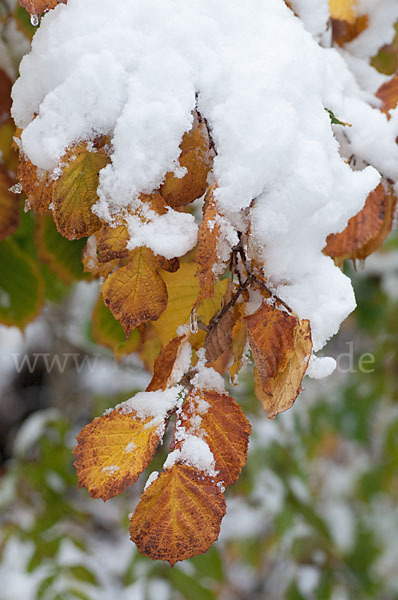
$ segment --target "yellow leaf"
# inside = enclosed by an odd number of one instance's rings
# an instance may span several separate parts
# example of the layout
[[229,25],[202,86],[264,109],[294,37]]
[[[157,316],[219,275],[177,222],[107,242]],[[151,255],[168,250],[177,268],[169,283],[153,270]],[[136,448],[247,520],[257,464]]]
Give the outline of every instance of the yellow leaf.
[[129,251],[127,248],[127,244],[129,240],[129,236],[128,231],[125,225],[120,225],[116,227],[112,227],[105,223],[96,234],[97,244],[97,254],[99,263],[104,263],[119,258],[124,258],[128,256]]
[[194,468],[176,463],[172,468],[165,470],[144,492],[130,523],[130,535],[140,551],[154,560],[158,559],[167,561],[172,565],[179,561],[207,551],[211,544],[218,538],[221,521],[225,513],[225,500],[218,487],[202,472]]
[[59,232],[65,237],[72,240],[83,237],[89,236],[100,228],[101,224],[99,219],[92,211],[92,207],[98,199],[97,192],[100,171],[111,161],[102,147],[95,151],[89,151],[85,142],[78,146],[71,148],[63,157],[61,163],[65,165],[59,178],[54,182],[53,193],[53,209],[54,219]]
[[352,23],[355,21],[357,14],[358,0],[329,0],[329,12],[332,19],[336,19]]
[[127,265],[118,269],[108,277],[103,285],[102,290],[105,305],[109,307],[115,318],[119,320],[127,336],[135,327],[142,323],[158,319],[167,306],[167,290],[162,278],[156,271],[156,262],[152,252],[147,248],[141,247],[135,249],[131,254]]
[[160,440],[159,429],[159,423],[151,417],[141,420],[134,412],[126,413],[114,408],[110,413],[97,418],[83,428],[76,438],[78,443],[73,452],[76,458],[75,464],[79,480],[79,487],[86,487],[93,498],[101,498],[105,501],[121,492],[134,483],[150,461]]
[[[179,326],[189,323],[192,310],[195,304],[200,291],[198,278],[196,276],[196,263],[182,263],[180,269],[175,273],[162,273],[163,279],[167,287],[168,297],[169,298],[167,308],[160,317],[154,324],[156,330],[163,346],[166,346],[170,340],[176,336],[176,331]],[[215,292],[213,297],[206,300],[199,304],[197,311],[198,317],[207,325],[212,317],[219,309],[228,284],[228,280],[223,280],[215,283]]]

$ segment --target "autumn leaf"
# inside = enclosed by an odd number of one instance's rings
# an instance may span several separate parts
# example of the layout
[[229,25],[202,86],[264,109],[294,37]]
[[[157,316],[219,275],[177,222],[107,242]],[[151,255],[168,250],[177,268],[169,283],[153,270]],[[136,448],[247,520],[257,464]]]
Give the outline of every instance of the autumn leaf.
[[[162,349],[154,364],[154,371],[153,376],[147,388],[147,391],[152,391],[160,389],[164,390],[168,387],[174,386],[180,379],[183,374],[179,370],[175,368],[182,351],[186,348],[186,344],[190,334],[186,334],[175,338],[168,343],[166,347]],[[190,348],[188,348],[190,357]]]
[[109,307],[114,316],[121,324],[127,336],[135,327],[145,322],[158,319],[167,306],[167,290],[162,278],[156,270],[156,263],[153,253],[147,247],[139,247],[132,252],[127,265],[118,269],[108,277],[103,285],[102,290],[105,305]]
[[155,363],[162,349],[162,345],[157,332],[153,325],[148,323],[140,327],[144,330],[140,332],[141,338],[138,346],[137,351],[147,371],[153,374]]
[[18,196],[9,189],[14,183],[4,166],[0,163],[0,240],[1,240],[14,232],[18,226],[19,221],[20,201]]
[[164,560],[173,565],[177,562],[207,551],[211,544],[218,538],[221,522],[226,510],[224,497],[215,483],[202,472],[192,467],[181,464],[176,465],[162,472],[154,482],[145,490],[130,522],[130,535],[140,552],[155,560]]
[[230,308],[221,318],[209,331],[206,337],[205,345],[206,351],[206,359],[211,363],[215,361],[225,352],[231,350],[232,344],[232,331],[235,321],[235,313],[233,308]]
[[100,230],[96,232],[97,250],[97,255],[99,263],[105,263],[114,259],[127,257],[129,252],[127,248],[127,244],[129,240],[129,236],[127,228],[125,225],[120,225],[116,227],[112,227],[107,224],[103,224]]
[[94,308],[92,315],[92,335],[96,343],[107,347],[113,352],[116,358],[120,358],[122,356],[137,351],[140,341],[140,336],[138,330],[134,329],[127,340],[123,330],[119,322],[114,317],[109,309],[105,306],[102,295],[100,294]]
[[85,142],[72,148],[62,158],[63,169],[61,175],[55,182],[53,188],[53,212],[58,231],[65,237],[71,240],[83,237],[89,236],[100,228],[101,223],[98,217],[91,210],[93,205],[97,200],[97,190],[100,170],[104,168],[111,160],[102,148],[95,151],[89,151]]
[[166,174],[165,180],[160,188],[160,192],[165,200],[171,207],[176,208],[189,203],[202,196],[205,192],[207,188],[207,176],[211,167],[212,161],[210,154],[209,141],[205,124],[201,123],[199,126],[184,134],[182,142],[180,146],[181,152],[179,159],[179,165],[187,170],[186,174],[181,178],[176,177],[172,172]]
[[288,410],[294,403],[300,391],[302,380],[307,369],[312,350],[312,345],[310,323],[308,320],[303,320],[298,325],[295,332],[294,351],[289,360],[286,367],[276,377],[268,379],[267,384],[268,393],[264,392],[264,382],[259,370],[255,368],[255,392],[269,418],[273,418],[279,413]]
[[242,468],[246,464],[248,444],[251,427],[239,405],[228,394],[221,394],[213,391],[193,389],[185,401],[179,417],[181,427],[190,434],[199,435],[208,445],[215,459],[215,468],[218,472],[216,480],[222,482],[226,486],[235,483],[239,476]]
[[93,498],[101,498],[105,501],[112,497],[117,495],[134,483],[150,461],[160,440],[159,429],[159,423],[151,417],[141,420],[134,412],[126,414],[115,408],[108,414],[96,418],[90,423],[84,427],[77,437],[77,445],[73,452],[76,458],[75,464],[79,482],[79,487],[86,487]]
[[237,319],[232,329],[231,335],[232,339],[232,348],[231,348],[234,359],[234,361],[229,370],[232,382],[236,384],[236,378],[245,361],[245,354],[247,346],[247,334],[243,316],[242,318]]
[[358,0],[329,0],[329,13],[332,19],[336,19],[350,23],[354,22],[357,16]]
[[329,11],[332,22],[332,27],[333,41],[342,46],[354,39],[368,27],[368,16],[364,14],[358,14],[358,0],[329,0]]
[[70,284],[77,280],[88,279],[91,277],[83,271],[82,256],[85,244],[84,240],[79,240],[69,241],[59,234],[51,216],[49,215],[36,216],[36,230],[35,241],[39,257],[42,262],[47,263],[53,272],[66,284]]
[[27,197],[26,204],[26,208],[34,210],[38,215],[46,214],[50,212],[49,206],[52,201],[52,195],[55,182],[49,179],[48,173],[40,172],[34,164],[21,152],[18,167],[17,176]]
[[8,119],[10,115],[11,103],[11,94],[12,82],[9,76],[4,70],[0,68],[0,126]]
[[[382,102],[381,110],[386,113],[387,113],[391,110],[396,108],[398,104],[398,74],[397,74],[382,85],[377,92],[376,95]],[[390,115],[387,116],[390,118]]]
[[220,231],[221,227],[218,221],[219,216],[214,196],[214,186],[208,193],[206,198],[204,214],[199,228],[198,241],[198,248],[196,256],[196,262],[198,266],[198,275],[200,286],[200,293],[198,302],[211,297],[214,292],[214,284],[216,275],[214,270],[219,260],[218,251],[218,246],[220,239]]
[[324,253],[332,258],[337,265],[341,265],[346,259],[363,260],[381,246],[391,230],[396,199],[390,186],[381,183],[367,197],[364,208],[356,215],[349,220],[347,225],[343,232],[336,234],[330,234],[327,238]]
[[[170,340],[176,336],[177,329],[180,325],[189,324],[192,310],[198,297],[200,291],[198,278],[196,276],[196,267],[195,263],[182,263],[180,269],[175,273],[162,273],[163,279],[167,287],[168,297],[168,303],[167,308],[160,317],[154,324],[155,327],[163,346],[166,346]],[[227,279],[216,283],[214,296],[206,300],[199,304],[197,311],[198,316],[207,325],[212,317],[219,309],[228,284]],[[204,340],[204,332],[198,332],[202,334],[203,342]]]
[[30,15],[35,16],[40,16],[44,12],[51,9],[55,8],[58,4],[67,2],[67,0],[19,0],[20,5],[28,11]]

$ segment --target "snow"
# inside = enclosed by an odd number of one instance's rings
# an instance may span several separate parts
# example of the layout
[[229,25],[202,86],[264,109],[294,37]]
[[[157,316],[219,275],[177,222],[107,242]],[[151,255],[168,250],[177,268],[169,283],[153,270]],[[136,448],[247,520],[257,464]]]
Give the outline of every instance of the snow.
[[191,380],[191,383],[194,388],[199,389],[213,391],[217,392],[221,394],[225,393],[225,386],[223,377],[212,367],[209,368],[205,366],[206,360],[206,350],[202,348],[197,351],[198,361],[195,367],[196,373]]
[[144,489],[145,490],[158,478],[159,474],[159,472],[157,471],[152,471],[148,477],[148,478],[145,484]]
[[[322,252],[327,234],[343,230],[349,218],[361,209],[369,192],[377,186],[381,173],[395,182],[398,178],[398,110],[390,119],[368,104],[370,94],[359,87],[343,52],[319,46],[326,19],[326,2],[297,0],[293,2],[304,24],[279,0],[190,0],[113,1],[111,9],[107,0],[71,0],[45,15],[32,43],[32,52],[21,61],[20,76],[13,89],[13,115],[18,126],[24,128],[21,139],[24,152],[40,168],[53,171],[69,144],[103,134],[111,135],[111,163],[101,171],[96,213],[111,223],[143,194],[158,188],[166,172],[178,169],[179,147],[183,134],[191,128],[195,106],[208,121],[217,150],[214,162],[217,207],[232,228],[245,231],[251,223],[251,255],[265,265],[265,275],[276,292],[302,318],[310,319],[315,352],[321,349],[356,305],[350,280]],[[130,246],[145,245],[169,258],[182,255],[196,244],[197,229],[192,216],[171,210],[163,216],[156,215],[144,224],[132,215],[129,219]],[[360,60],[392,38],[392,24],[398,13],[396,0],[360,0],[360,12],[370,14],[370,27],[346,48]],[[373,166],[354,171],[341,155],[337,137],[345,135],[345,149]],[[325,107],[353,127],[332,127]],[[325,367],[309,370],[317,375],[331,371]],[[207,373],[202,368],[198,386]]]
[[193,435],[186,435],[180,448],[175,450],[169,454],[163,466],[165,469],[170,468],[177,463],[182,463],[195,468],[206,473],[210,477],[215,477],[218,472],[215,468],[215,462],[214,457],[207,443],[202,439]]

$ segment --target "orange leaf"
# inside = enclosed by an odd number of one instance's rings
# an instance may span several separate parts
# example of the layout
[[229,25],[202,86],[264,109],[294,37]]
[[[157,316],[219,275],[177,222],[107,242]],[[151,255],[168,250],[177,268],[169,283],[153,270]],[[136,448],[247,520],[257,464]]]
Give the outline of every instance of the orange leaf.
[[158,477],[144,492],[130,523],[131,540],[136,544],[140,552],[155,560],[164,560],[173,565],[177,562],[207,551],[211,544],[218,538],[221,521],[225,513],[225,500],[219,489],[210,478],[194,468],[179,463],[164,471]]
[[62,3],[66,4],[67,0],[19,0],[20,5],[28,11],[30,15],[34,15],[39,16],[44,12],[51,9],[55,8],[58,4]]
[[336,265],[340,265],[348,258],[362,260],[379,248],[391,230],[396,199],[390,187],[386,188],[381,182],[369,195],[362,210],[356,215],[349,220],[347,225],[343,232],[336,234],[331,234],[327,237],[324,253],[334,259]]
[[294,351],[289,360],[285,368],[275,377],[268,380],[266,386],[268,393],[264,392],[264,382],[258,369],[255,369],[255,389],[256,395],[262,403],[264,410],[268,413],[268,417],[272,418],[291,407],[299,394],[301,387],[301,383],[307,368],[312,350],[312,346],[310,324],[309,320],[302,320],[296,329],[294,344]]
[[9,189],[14,183],[4,166],[0,163],[0,240],[12,234],[17,229],[19,222],[19,216],[20,202],[19,197],[9,190]]
[[199,435],[208,445],[214,457],[215,463],[215,469],[219,472],[215,480],[222,482],[227,486],[233,484],[238,478],[242,468],[246,462],[249,437],[251,431],[251,427],[240,407],[229,395],[207,390],[194,389],[189,395],[184,403],[179,418],[180,422],[179,429],[181,428],[190,435]]
[[245,361],[245,353],[247,341],[247,336],[246,329],[243,318],[239,318],[236,322],[232,329],[231,336],[232,334],[232,353],[234,357],[234,361],[229,370],[232,382],[235,383],[236,376],[237,376]]
[[232,342],[232,331],[235,321],[235,316],[234,309],[231,307],[214,327],[210,329],[206,337],[205,345],[206,349],[206,358],[208,362],[214,362],[225,352],[231,350]]
[[151,393],[142,392],[99,417],[84,427],[77,437],[77,445],[74,450],[76,468],[79,480],[79,486],[85,486],[93,497],[101,497],[104,501],[120,493],[135,482],[150,461],[164,433],[169,411],[176,407],[180,388],[175,388],[162,392]]
[[48,174],[44,172],[39,172],[36,166],[24,155],[20,153],[19,163],[17,176],[22,185],[24,191],[27,196],[26,204],[26,208],[33,209],[38,215],[46,214],[50,212],[49,206],[52,200],[52,194],[54,185],[54,181],[50,181]]
[[333,41],[337,43],[340,47],[352,41],[365,30],[368,26],[368,15],[359,15],[353,22],[349,22],[344,20],[332,19],[332,33]]
[[[382,106],[381,110],[386,113],[393,109],[397,107],[398,103],[398,74],[397,74],[382,85],[377,92],[376,95],[382,102]],[[389,114],[387,118],[390,118]]]
[[103,286],[102,291],[105,305],[109,307],[115,318],[119,320],[127,336],[137,326],[147,321],[158,319],[167,306],[167,289],[162,279],[156,270],[156,262],[152,252],[146,247],[135,248],[131,254],[128,264],[118,269],[108,277]]
[[162,349],[154,364],[154,371],[153,376],[147,388],[147,391],[152,391],[161,389],[163,390],[176,384],[180,379],[184,373],[180,373],[179,369],[175,369],[176,363],[180,357],[182,352],[188,348],[190,360],[190,347],[185,345],[190,334],[174,338],[168,343],[166,347]]
[[198,248],[196,256],[196,262],[198,266],[198,276],[201,290],[199,295],[198,302],[211,297],[214,292],[214,284],[216,277],[214,269],[218,262],[218,245],[220,237],[220,231],[221,227],[218,221],[219,215],[214,197],[214,186],[207,194],[203,219],[199,227],[198,242]]
[[189,203],[202,196],[205,192],[207,188],[207,176],[212,164],[212,160],[210,156],[209,143],[206,126],[203,123],[184,134],[182,142],[180,146],[181,152],[179,159],[180,166],[187,169],[187,173],[182,178],[178,178],[171,172],[166,175],[165,180],[160,188],[160,192],[167,203],[174,208],[182,206]]
[[53,193],[53,212],[58,231],[65,237],[71,240],[83,237],[89,236],[100,228],[101,223],[98,217],[91,210],[97,199],[97,190],[100,170],[106,166],[110,160],[103,148],[93,151],[89,151],[85,142],[72,148],[63,156],[61,164],[65,165],[59,178],[54,182]]

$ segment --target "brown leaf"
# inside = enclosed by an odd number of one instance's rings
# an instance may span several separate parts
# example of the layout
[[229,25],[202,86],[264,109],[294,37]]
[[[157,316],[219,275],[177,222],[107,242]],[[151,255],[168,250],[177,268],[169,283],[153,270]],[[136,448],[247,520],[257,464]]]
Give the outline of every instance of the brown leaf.
[[40,16],[44,12],[51,9],[55,8],[58,4],[62,3],[66,4],[67,0],[19,0],[20,5],[28,11],[30,15]]
[[0,68],[0,126],[8,120],[10,116],[11,103],[11,94],[12,82],[8,75],[4,70]]
[[341,265],[346,259],[363,260],[380,247],[391,230],[396,199],[390,186],[381,183],[369,195],[362,210],[348,221],[347,227],[340,233],[327,236],[324,253],[334,259],[336,265]]
[[268,394],[264,392],[264,385],[258,369],[255,369],[255,392],[261,403],[269,418],[273,418],[279,413],[291,408],[297,397],[300,391],[302,380],[307,369],[312,349],[310,322],[303,319],[296,329],[294,345],[294,351],[289,360],[285,368],[275,377],[270,379],[267,383]]
[[130,523],[131,540],[136,544],[140,552],[155,560],[164,560],[173,565],[177,562],[207,551],[211,544],[218,538],[221,521],[225,513],[225,500],[218,487],[202,472],[191,467],[176,463],[172,468],[165,470],[144,492]]
[[206,346],[206,360],[211,363],[215,361],[225,352],[231,350],[232,344],[232,331],[235,321],[235,314],[233,308],[227,311],[218,323],[210,329],[206,337],[205,348]]
[[17,229],[19,222],[20,200],[18,196],[11,191],[9,189],[14,183],[4,166],[0,163],[0,240],[1,240],[10,235]]
[[368,15],[360,15],[351,22],[343,20],[336,19],[332,19],[332,33],[333,41],[339,45],[339,46],[343,46],[353,40],[365,30],[368,26]]
[[218,221],[219,215],[214,197],[214,187],[209,190],[206,199],[204,217],[199,227],[198,242],[198,248],[196,256],[196,262],[198,266],[198,275],[200,286],[200,294],[197,302],[212,297],[214,291],[214,285],[216,278],[214,269],[218,262],[218,245],[220,237],[220,225]]
[[[381,110],[386,113],[387,113],[391,110],[396,108],[398,104],[398,74],[397,74],[382,85],[377,92],[376,95],[382,102]],[[387,116],[390,118],[390,115]]]
[[100,219],[92,211],[92,207],[97,201],[97,190],[99,178],[99,172],[111,161],[102,147],[95,151],[88,151],[86,142],[85,142],[68,150],[60,162],[65,165],[59,178],[54,182],[53,193],[53,212],[58,231],[65,237],[71,240],[89,236],[101,227]]
[[119,320],[127,336],[137,326],[147,321],[158,319],[167,306],[167,289],[161,277],[156,270],[156,263],[153,253],[147,248],[141,247],[135,249],[131,254],[127,265],[118,269],[108,277],[103,285],[102,290],[105,305],[109,307],[115,318]]
[[235,383],[236,378],[245,361],[245,352],[247,341],[247,336],[246,329],[243,317],[240,317],[235,323],[232,329],[231,335],[232,337],[232,352],[234,359],[234,361],[229,370],[232,382]]
[[96,232],[97,248],[97,255],[99,263],[105,263],[112,260],[127,257],[129,253],[127,246],[129,240],[129,236],[127,228],[125,225],[120,225],[116,227],[112,227],[107,224],[103,224],[100,230]]
[[179,380],[182,374],[178,377],[178,381],[174,378],[178,375],[174,372],[173,374],[174,367],[189,336],[189,334],[172,339],[161,351],[155,362],[153,376],[147,388],[147,391],[163,390],[178,383]]
[[37,167],[22,153],[20,153],[19,164],[17,173],[17,177],[21,183],[23,190],[27,196],[26,207],[33,210],[40,215],[51,213],[49,206],[52,201],[52,195],[55,182],[49,179],[48,173],[39,171]]
[[166,175],[165,180],[160,188],[160,192],[165,200],[171,207],[175,208],[183,206],[202,196],[205,192],[207,188],[207,176],[212,164],[212,160],[210,155],[209,142],[206,126],[203,123],[184,134],[182,142],[180,146],[181,152],[179,159],[180,166],[187,168],[187,173],[181,178],[177,178],[172,171]]
[[218,472],[216,479],[228,486],[236,482],[242,469],[246,462],[249,437],[251,431],[251,427],[239,405],[229,395],[207,390],[200,390],[194,389],[189,395],[184,403],[180,417],[180,425],[188,434],[199,435],[208,445],[215,459],[215,467]]

